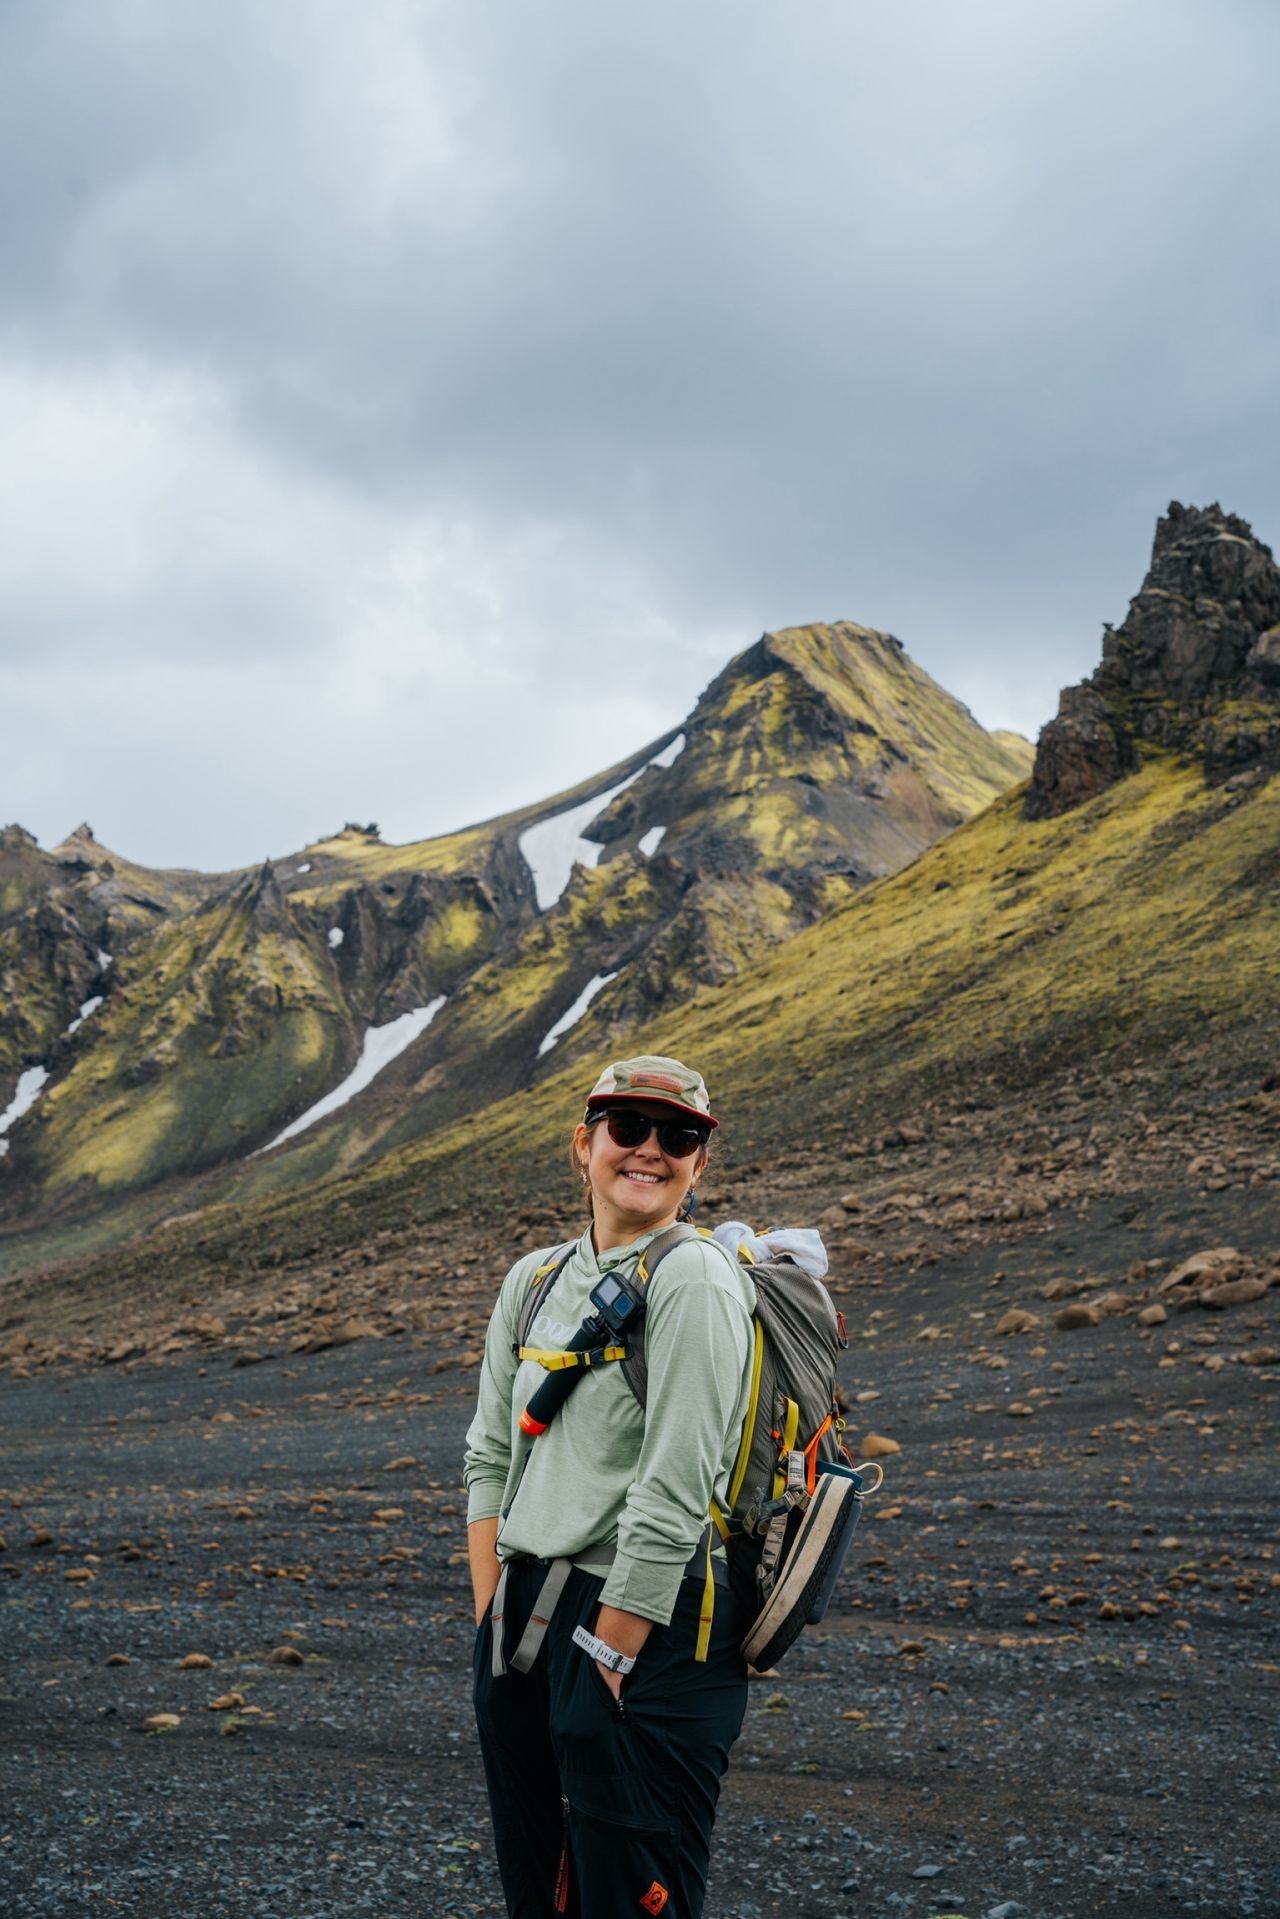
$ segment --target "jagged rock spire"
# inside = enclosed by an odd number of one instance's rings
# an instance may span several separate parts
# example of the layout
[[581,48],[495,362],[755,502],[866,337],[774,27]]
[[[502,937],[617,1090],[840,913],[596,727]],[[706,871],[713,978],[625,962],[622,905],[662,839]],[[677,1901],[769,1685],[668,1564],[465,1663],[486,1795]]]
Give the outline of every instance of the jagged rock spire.
[[[1062,692],[1058,716],[1042,730],[1027,802],[1030,817],[1049,817],[1085,801],[1134,768],[1140,740],[1202,752],[1209,766],[1241,765],[1280,754],[1280,573],[1269,547],[1256,538],[1247,522],[1217,505],[1187,508],[1175,500],[1157,524],[1150,568],[1121,625],[1105,631],[1102,663],[1088,681]],[[1228,745],[1213,718],[1227,701],[1244,702],[1254,711],[1233,721]]]

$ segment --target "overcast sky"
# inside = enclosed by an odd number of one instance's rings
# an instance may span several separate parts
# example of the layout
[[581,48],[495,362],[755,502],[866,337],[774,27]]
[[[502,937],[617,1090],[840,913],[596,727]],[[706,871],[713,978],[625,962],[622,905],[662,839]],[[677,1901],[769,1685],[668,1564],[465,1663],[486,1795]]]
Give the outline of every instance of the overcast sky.
[[582,0],[4,0],[0,24],[0,812],[51,845],[86,816],[103,840],[142,862],[223,868],[287,852],[353,818],[399,841],[449,829],[567,785],[676,724],[723,661],[769,627],[843,616],[890,630],[986,724],[1036,732],[1141,582],[1156,516],[1172,497],[1227,506],[1280,542],[1280,149],[1275,130],[1280,8],[1265,0],[651,0],[629,7]]

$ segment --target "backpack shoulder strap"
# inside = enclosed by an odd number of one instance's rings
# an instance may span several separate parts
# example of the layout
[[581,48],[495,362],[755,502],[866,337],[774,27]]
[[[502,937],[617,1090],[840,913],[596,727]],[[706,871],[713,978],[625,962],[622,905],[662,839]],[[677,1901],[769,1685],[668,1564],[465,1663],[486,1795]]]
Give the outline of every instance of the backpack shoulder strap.
[[[668,1254],[680,1245],[707,1235],[686,1222],[677,1222],[654,1238],[641,1254],[633,1276],[638,1292],[645,1298],[662,1262]],[[620,1363],[623,1376],[642,1410],[647,1406],[647,1364],[645,1348],[645,1319],[643,1315],[634,1330],[628,1335],[629,1356]]]
[[576,1249],[578,1242],[574,1240],[557,1248],[550,1249],[536,1269],[530,1281],[521,1307],[513,1349],[518,1352],[521,1347],[528,1345],[530,1330],[563,1269]]

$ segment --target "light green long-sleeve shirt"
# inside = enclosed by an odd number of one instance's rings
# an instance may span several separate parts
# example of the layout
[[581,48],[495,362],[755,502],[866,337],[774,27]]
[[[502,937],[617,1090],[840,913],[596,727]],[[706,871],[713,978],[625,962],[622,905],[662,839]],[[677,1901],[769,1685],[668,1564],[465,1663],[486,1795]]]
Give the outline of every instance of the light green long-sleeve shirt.
[[[522,1305],[546,1251],[529,1254],[510,1269],[488,1328],[477,1410],[468,1433],[464,1475],[469,1497],[468,1522],[500,1516],[498,1556],[572,1557],[607,1542],[617,1550],[601,1602],[665,1624],[671,1617],[683,1572],[702,1532],[713,1492],[722,1502],[739,1445],[748,1397],[754,1291],[749,1275],[723,1248],[701,1237],[681,1244],[665,1256],[652,1283],[646,1310],[647,1412],[640,1409],[617,1362],[586,1371],[543,1435],[533,1442],[519,1431],[518,1417],[547,1373],[534,1361],[519,1362],[514,1351]],[[597,1256],[587,1230],[532,1325],[527,1344],[544,1349],[564,1348],[592,1309],[589,1296],[604,1271],[633,1263],[654,1232]]]

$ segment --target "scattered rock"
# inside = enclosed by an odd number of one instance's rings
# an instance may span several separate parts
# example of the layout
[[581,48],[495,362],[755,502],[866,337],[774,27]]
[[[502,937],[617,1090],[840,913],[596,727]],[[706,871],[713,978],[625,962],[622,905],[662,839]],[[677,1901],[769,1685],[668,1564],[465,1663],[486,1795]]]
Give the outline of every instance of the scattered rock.
[[859,1456],[864,1459],[871,1460],[895,1455],[901,1452],[900,1443],[889,1437],[872,1432],[864,1435],[859,1451]]
[[1163,1294],[1173,1291],[1191,1280],[1201,1278],[1211,1274],[1219,1274],[1226,1278],[1226,1270],[1235,1266],[1240,1257],[1235,1248],[1220,1248],[1200,1252],[1176,1267],[1157,1284],[1157,1292]]
[[1083,1302],[1076,1302],[1062,1309],[1055,1317],[1054,1324],[1059,1331],[1068,1331],[1094,1327],[1100,1323],[1101,1313],[1096,1305]]
[[174,1713],[160,1712],[149,1716],[143,1722],[142,1730],[149,1733],[161,1733],[174,1730],[181,1725],[181,1716]]
[[1155,1302],[1138,1312],[1137,1318],[1140,1325],[1148,1327],[1153,1327],[1166,1323],[1168,1316],[1166,1308],[1160,1302]]
[[221,1339],[226,1333],[226,1323],[220,1318],[209,1313],[195,1316],[178,1327],[181,1333],[210,1340]]
[[1210,1310],[1220,1310],[1251,1303],[1265,1296],[1269,1289],[1268,1280],[1252,1277],[1242,1277],[1206,1289],[1199,1294],[1200,1307]]
[[304,1656],[297,1648],[287,1645],[280,1645],[273,1649],[268,1656],[269,1662],[286,1666],[297,1667],[304,1664]]
[[380,1339],[382,1335],[379,1329],[370,1319],[354,1316],[335,1327],[331,1336],[332,1345],[338,1346],[364,1339]]
[[1041,1322],[1038,1315],[1025,1309],[1011,1308],[1003,1314],[994,1329],[997,1335],[1009,1335],[1029,1332],[1038,1328]]
[[103,1664],[108,1667],[119,1667],[131,1664],[130,1656],[121,1652],[116,1652],[107,1656]]
[[202,1653],[194,1652],[184,1656],[180,1662],[180,1670],[207,1670],[213,1667],[214,1662],[211,1657]]

